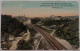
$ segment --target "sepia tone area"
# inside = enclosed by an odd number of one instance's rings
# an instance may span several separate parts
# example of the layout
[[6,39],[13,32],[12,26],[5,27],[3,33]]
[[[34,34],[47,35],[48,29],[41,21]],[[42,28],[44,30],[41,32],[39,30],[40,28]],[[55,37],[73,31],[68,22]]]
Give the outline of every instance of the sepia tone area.
[[[60,9],[54,8],[55,9],[51,8],[51,9],[48,8],[46,9],[45,7],[45,10],[40,8],[40,7],[37,6],[35,7],[35,4],[34,5],[34,6],[36,9],[32,8],[27,8],[29,7],[33,7],[33,5],[31,5],[31,4],[35,3],[37,4],[37,2],[30,2],[29,1],[30,5],[31,6],[26,5],[28,6],[21,7],[25,4],[22,5],[21,3],[23,2],[18,3],[18,0],[15,5],[15,2],[12,2],[12,4],[9,2],[3,2],[2,5],[1,23],[1,49],[4,50],[75,50],[79,48],[79,22],[78,9],[74,7],[68,7],[67,10],[65,9],[64,8],[63,11]],[[15,10],[11,8],[17,8],[17,7],[21,9],[22,7],[23,9],[21,13],[20,11],[22,10],[18,11],[17,9]],[[73,5],[77,6],[76,2],[72,2],[70,3],[76,3]],[[30,10],[26,11],[25,11],[25,8]],[[39,12],[37,12],[38,10],[39,9]],[[60,11],[61,11],[63,12],[59,12]],[[27,3],[26,1],[25,3]],[[37,9],[36,7],[38,7]],[[49,9],[48,11],[47,9]],[[66,10],[65,12],[64,10],[65,10]],[[74,9],[71,9],[72,8]],[[12,10],[9,10],[10,9]],[[54,11],[55,10],[57,11]],[[43,14],[44,13],[46,14]],[[47,14],[48,13],[50,14]]]
[[10,15],[2,15],[1,28],[1,45],[2,49],[17,50],[32,50],[30,49],[34,50],[32,49],[37,50],[37,49],[41,50],[42,49],[47,50],[51,49],[55,50],[60,49],[58,50],[62,49],[60,50],[67,49],[77,49],[79,45],[79,41],[78,36],[79,38],[78,33],[78,23],[79,25],[78,21],[79,23],[78,17],[63,17],[59,16],[57,17],[53,16],[55,17],[52,16],[48,18],[28,18],[24,16],[21,16],[14,18]]

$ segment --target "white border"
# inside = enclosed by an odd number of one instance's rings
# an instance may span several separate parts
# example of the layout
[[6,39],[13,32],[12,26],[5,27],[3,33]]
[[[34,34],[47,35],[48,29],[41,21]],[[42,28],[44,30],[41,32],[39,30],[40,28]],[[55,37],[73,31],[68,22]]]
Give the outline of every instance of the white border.
[[[0,0],[0,15],[1,15],[1,3],[2,1],[77,1],[79,6],[79,15],[80,15],[80,0]],[[0,49],[0,51],[79,51],[80,50],[80,48],[78,50],[2,50]],[[1,47],[1,16],[0,16],[0,47]],[[79,42],[80,42],[80,26],[79,26]],[[80,25],[80,18],[79,18],[79,25]],[[80,16],[79,16],[80,17]]]

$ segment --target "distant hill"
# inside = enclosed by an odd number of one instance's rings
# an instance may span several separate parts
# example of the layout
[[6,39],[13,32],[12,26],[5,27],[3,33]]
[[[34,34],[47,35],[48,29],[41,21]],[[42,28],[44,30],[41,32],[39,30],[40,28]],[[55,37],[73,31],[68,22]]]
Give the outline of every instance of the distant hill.
[[78,16],[65,16],[67,17],[78,18],[80,17]]
[[69,17],[79,18],[79,16],[71,16]]

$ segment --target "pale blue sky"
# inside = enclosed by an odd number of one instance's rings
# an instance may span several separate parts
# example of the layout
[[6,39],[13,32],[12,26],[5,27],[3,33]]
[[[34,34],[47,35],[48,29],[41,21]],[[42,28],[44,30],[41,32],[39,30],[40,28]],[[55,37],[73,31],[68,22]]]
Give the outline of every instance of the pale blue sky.
[[[68,7],[64,7],[60,9],[52,8],[52,7],[42,7],[40,6],[41,5],[41,3],[66,3],[66,2],[63,2],[63,1],[4,1],[2,2],[2,14],[10,14],[14,16],[17,16],[22,14],[25,14],[26,16],[30,16],[31,18],[32,16],[45,16],[48,15],[48,16],[54,13],[54,15],[61,15],[61,16],[67,16],[68,15],[69,16],[70,15],[71,16],[71,15],[78,15],[78,5],[77,2],[74,1],[67,1],[67,3],[72,3],[74,6],[73,7],[69,7],[69,6]],[[31,11],[31,10],[33,10]],[[32,12],[32,11],[34,11]],[[42,12],[44,12],[42,13]],[[62,12],[62,14],[61,13]],[[20,11],[19,10],[20,10]],[[30,10],[30,11],[29,10]],[[34,12],[35,12],[35,13]],[[63,14],[64,13],[64,14]]]

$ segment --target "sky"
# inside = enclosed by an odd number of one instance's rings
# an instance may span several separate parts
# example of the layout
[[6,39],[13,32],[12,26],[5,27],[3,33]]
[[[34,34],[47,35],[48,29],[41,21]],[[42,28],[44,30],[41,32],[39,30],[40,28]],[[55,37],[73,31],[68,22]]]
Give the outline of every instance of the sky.
[[[12,15],[12,16],[19,16],[19,15],[22,16],[22,15],[25,15],[26,17],[47,17],[51,15],[54,15],[54,16],[77,16],[78,15],[78,3],[76,1],[4,1],[2,2],[2,8],[1,8],[1,12],[2,14]],[[46,5],[51,5],[52,2],[53,6],[41,6],[46,4]],[[59,3],[59,5],[55,6],[54,3]],[[69,4],[65,4],[65,3],[70,3],[71,5],[74,5],[74,6],[71,6]],[[61,2],[63,6],[60,6]],[[68,5],[68,6],[65,6],[65,5]],[[58,6],[59,8],[57,8]],[[63,4],[64,4],[64,5]],[[56,8],[55,7],[56,7]]]

